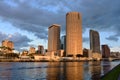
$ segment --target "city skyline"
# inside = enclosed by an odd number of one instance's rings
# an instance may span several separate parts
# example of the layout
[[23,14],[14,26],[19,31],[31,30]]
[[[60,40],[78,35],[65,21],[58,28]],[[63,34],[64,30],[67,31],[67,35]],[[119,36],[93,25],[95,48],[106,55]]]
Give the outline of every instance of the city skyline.
[[89,48],[89,30],[91,29],[96,30],[99,32],[101,39],[100,37],[101,45],[106,44],[110,46],[111,50],[113,50],[113,47],[115,51],[120,51],[120,45],[117,43],[120,43],[119,24],[120,19],[119,16],[119,4],[120,4],[118,0],[116,1],[103,1],[105,0],[100,1],[90,0],[92,1],[87,0],[83,1],[79,1],[73,2],[75,1],[71,0],[68,2],[67,0],[61,1],[57,0],[53,2],[53,0],[47,1],[41,1],[43,0],[38,1],[30,0],[32,1],[28,2],[24,0],[20,0],[14,1],[16,0],[12,0],[6,1],[8,0],[6,0],[0,1],[0,43],[2,40],[9,39],[15,43],[15,47],[18,51],[19,49],[21,50],[25,48],[29,49],[29,46],[34,45],[32,46],[36,47],[39,45],[44,45],[46,49],[47,47],[47,37],[48,27],[52,24],[57,24],[61,25],[61,36],[65,34],[65,24],[66,26],[65,19],[66,13],[72,11],[80,12],[82,14],[83,38],[83,48]]

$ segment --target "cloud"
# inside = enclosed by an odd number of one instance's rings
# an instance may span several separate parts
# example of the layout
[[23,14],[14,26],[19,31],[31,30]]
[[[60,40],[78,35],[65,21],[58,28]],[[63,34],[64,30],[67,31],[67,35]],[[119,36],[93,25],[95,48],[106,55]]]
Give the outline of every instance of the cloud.
[[[119,20],[120,22],[120,9],[119,4],[120,6],[120,1],[118,0],[115,1],[111,0],[102,0],[98,1],[94,0],[77,0],[79,1],[71,0],[55,0],[57,1],[49,0],[29,0],[31,1],[23,0],[9,0],[11,1],[5,0],[1,0],[0,3],[0,16],[3,21],[5,20],[6,21],[10,22],[13,26],[22,30],[27,30],[25,31],[31,32],[36,36],[41,39],[47,39],[48,30],[47,32],[47,30],[50,25],[55,23],[61,25],[62,33],[66,32],[65,31],[65,17],[67,12],[72,11],[77,11],[81,13],[82,17],[83,29],[83,33],[85,32],[87,28],[95,29],[96,30],[105,32],[109,32],[109,31],[113,32],[118,35],[114,40],[119,40],[120,34],[119,35],[120,26]],[[105,39],[110,39],[112,35],[110,35],[110,37]]]
[[24,35],[19,34],[21,33],[8,34],[7,34],[0,32],[0,42],[2,42],[2,41],[7,39],[11,41],[13,41],[15,50],[17,50],[21,51],[22,49],[20,48],[24,47],[28,47],[29,46],[29,42],[33,41],[26,36]]
[[[61,19],[63,15],[63,14],[56,13],[56,11],[54,10],[60,10],[59,7],[61,6],[58,6],[58,9],[54,9],[55,7],[55,5],[53,6],[51,5],[45,6],[46,4],[56,4],[57,6],[57,2],[53,2],[47,1],[45,4],[44,1],[36,1],[39,3],[37,3],[33,1],[35,0],[33,0],[30,2],[25,2],[27,1],[23,0],[23,2],[19,1],[20,0],[16,1],[12,0],[11,1],[12,4],[16,4],[18,6],[13,6],[7,2],[1,1],[0,4],[0,16],[1,16],[3,20],[8,21],[11,23],[12,23],[13,26],[18,28],[22,30],[25,30],[29,32],[33,32],[35,35],[36,36],[44,39],[44,38],[46,39],[47,30],[46,30],[50,25],[55,23],[57,24],[61,24],[62,28],[66,24],[62,25],[64,22],[65,24],[64,16],[63,19]],[[42,6],[37,6],[40,8],[33,7],[31,3],[31,2],[34,2],[34,5],[35,4],[41,5]],[[43,38],[43,35],[41,36],[38,35],[41,33],[45,35]],[[53,9],[51,9],[52,7]]]
[[106,38],[108,40],[117,42],[119,39],[117,35],[112,35]]
[[15,49],[19,50],[23,47],[28,47],[29,46],[29,42],[33,41],[27,37],[28,36],[22,35],[19,33],[15,33],[8,39],[14,42],[15,48]]
[[0,32],[0,42],[1,42],[9,36],[4,33]]

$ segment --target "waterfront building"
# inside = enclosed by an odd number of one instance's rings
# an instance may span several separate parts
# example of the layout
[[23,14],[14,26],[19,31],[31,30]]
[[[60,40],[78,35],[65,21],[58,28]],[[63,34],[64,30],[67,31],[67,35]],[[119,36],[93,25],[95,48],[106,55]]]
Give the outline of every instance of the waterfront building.
[[80,16],[79,12],[70,12],[66,14],[66,56],[71,56],[76,57],[76,55],[82,55],[83,54],[82,47],[82,25],[81,14]]
[[100,46],[100,40],[99,33],[98,32],[94,30],[90,30],[90,49],[92,52],[92,57],[95,59],[99,59],[97,58],[101,59],[102,55],[101,57]]
[[65,53],[65,51],[61,49],[60,51],[59,49],[59,54],[58,55],[59,57],[63,57]]
[[8,47],[8,44],[9,40],[3,40],[2,42],[2,46],[7,47]]
[[89,50],[85,48],[83,50],[83,57],[89,57]]
[[37,54],[44,54],[44,49],[43,45],[39,45],[38,47]]
[[30,47],[29,52],[29,54],[31,54],[35,53],[35,48],[34,47]]
[[27,56],[28,55],[28,51],[27,50],[23,50],[21,56]]
[[13,53],[14,45],[15,44],[11,41],[7,40],[3,40],[2,43],[2,47],[4,47],[4,49],[2,51],[6,53]]
[[60,25],[56,24],[51,25],[48,29],[48,51],[49,55],[53,55],[51,54],[55,55],[58,55],[58,51],[60,50]]
[[90,49],[91,49],[93,53],[100,53],[100,40],[99,33],[98,32],[94,30],[90,30]]
[[110,56],[110,49],[108,45],[102,45],[102,57],[105,58],[109,58]]

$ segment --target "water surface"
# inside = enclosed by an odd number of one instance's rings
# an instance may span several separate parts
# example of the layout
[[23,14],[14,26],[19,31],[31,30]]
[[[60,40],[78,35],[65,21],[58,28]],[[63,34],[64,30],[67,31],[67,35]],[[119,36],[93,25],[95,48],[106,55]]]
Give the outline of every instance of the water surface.
[[113,62],[0,62],[0,80],[99,80],[100,78],[100,76],[104,75],[106,73],[114,67],[120,63],[119,61],[115,61]]

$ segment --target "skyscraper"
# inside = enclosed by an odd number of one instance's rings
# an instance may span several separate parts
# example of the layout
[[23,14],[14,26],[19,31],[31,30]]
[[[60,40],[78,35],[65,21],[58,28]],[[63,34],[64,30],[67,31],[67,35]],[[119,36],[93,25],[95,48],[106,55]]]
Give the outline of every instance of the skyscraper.
[[51,25],[48,29],[49,29],[48,36],[48,52],[52,52],[57,53],[57,52],[60,48],[60,25],[55,24]]
[[72,56],[77,57],[75,56],[79,54],[82,55],[83,54],[82,49],[82,23],[80,14],[77,12],[70,12],[66,14],[66,55],[68,56]]
[[90,50],[92,50],[92,53],[100,53],[100,42],[99,33],[97,31],[91,30],[90,31]]
[[61,49],[66,50],[66,35],[65,35],[61,37]]
[[108,45],[102,45],[102,57],[105,58],[109,58],[110,56],[110,47],[109,49]]

